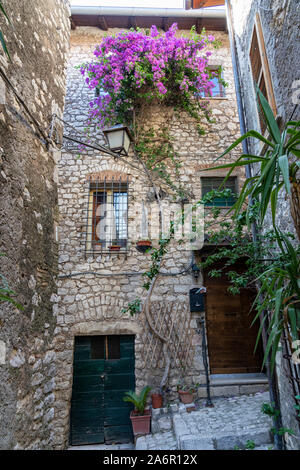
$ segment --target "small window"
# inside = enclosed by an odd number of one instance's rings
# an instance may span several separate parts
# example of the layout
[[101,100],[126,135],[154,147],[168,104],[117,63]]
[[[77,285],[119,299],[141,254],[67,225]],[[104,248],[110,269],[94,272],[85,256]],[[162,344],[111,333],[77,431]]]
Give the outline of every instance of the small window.
[[114,335],[106,336],[90,336],[90,352],[91,350],[90,356],[92,360],[113,360],[120,359],[120,336]]
[[204,206],[211,207],[230,207],[234,204],[236,200],[236,196],[233,194],[237,194],[237,177],[229,177],[223,185],[224,177],[201,177],[202,194],[202,198],[206,194],[213,190],[217,190],[230,189],[233,195],[227,198],[223,197],[214,198],[211,202],[207,202]]
[[90,340],[91,354],[91,359],[95,360],[100,359],[105,359],[105,343],[104,341],[105,337],[103,336],[92,336]]
[[[272,109],[274,114],[276,114],[276,107],[271,78],[265,46],[262,27],[261,24],[259,14],[257,14],[254,26],[251,43],[250,52],[250,59],[253,79],[262,93],[268,101]],[[258,112],[261,130],[263,134],[266,129],[266,125],[262,109],[260,103],[258,105]]]
[[95,97],[101,97],[99,96],[103,97],[109,94],[102,89],[103,88],[97,87],[95,89]]
[[107,181],[95,181],[89,183],[87,216],[86,239],[86,251],[93,252],[100,251],[113,252],[126,251],[127,245],[128,217],[128,184],[123,181]]
[[225,97],[225,89],[222,80],[222,75],[219,68],[215,67],[216,68],[210,68],[209,71],[210,76],[210,80],[213,84],[213,87],[211,88],[211,92],[205,91],[201,92],[200,95],[202,97]]

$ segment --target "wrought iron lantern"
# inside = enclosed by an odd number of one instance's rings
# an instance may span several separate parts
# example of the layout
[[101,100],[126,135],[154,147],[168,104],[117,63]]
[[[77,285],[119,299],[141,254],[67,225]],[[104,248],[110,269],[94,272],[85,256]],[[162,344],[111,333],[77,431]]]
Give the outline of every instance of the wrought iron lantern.
[[121,155],[128,155],[129,150],[131,143],[133,140],[128,128],[121,124],[114,126],[110,128],[103,129],[103,132],[107,141],[110,150]]
[[196,280],[198,279],[200,273],[200,269],[196,263],[194,263],[191,268],[192,272],[193,275]]

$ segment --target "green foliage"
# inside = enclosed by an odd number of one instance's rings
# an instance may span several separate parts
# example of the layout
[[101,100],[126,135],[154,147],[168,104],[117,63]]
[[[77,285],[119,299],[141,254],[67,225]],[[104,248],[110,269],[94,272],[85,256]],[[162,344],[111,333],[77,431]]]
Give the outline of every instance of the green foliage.
[[154,248],[154,247],[150,250],[152,263],[149,270],[142,275],[147,278],[143,285],[146,290],[149,290],[152,280],[156,277],[159,272],[160,263],[163,257],[167,252],[167,248],[169,244],[174,237],[174,222],[170,222],[170,229],[169,233],[166,237],[162,235],[159,240],[159,244],[158,248]]
[[[297,410],[297,415],[300,419],[300,405],[296,404],[298,405],[294,405],[296,410]],[[295,398],[296,400],[300,400],[300,395],[296,395]]]
[[[259,291],[255,301],[255,305],[257,312],[255,319],[262,318],[256,345],[262,333],[264,324],[268,324],[268,339],[264,357],[264,363],[270,358],[272,371],[275,365],[275,358],[284,328],[290,331],[293,339],[298,339],[300,330],[300,249],[292,244],[290,234],[283,234],[277,227],[276,215],[280,191],[284,188],[294,204],[295,210],[299,212],[299,200],[293,198],[292,186],[299,189],[299,182],[296,177],[300,166],[300,121],[290,121],[285,124],[281,133],[269,104],[258,88],[258,96],[264,115],[265,120],[270,137],[266,138],[256,131],[252,130],[248,132],[235,141],[218,159],[224,157],[241,143],[244,139],[252,138],[263,144],[264,153],[257,155],[244,154],[231,163],[218,166],[213,168],[225,168],[229,170],[224,183],[236,168],[251,164],[260,167],[260,171],[256,171],[255,176],[247,178],[240,194],[235,203],[229,211],[232,215],[234,223],[234,233],[233,240],[240,239],[241,231],[235,231],[241,219],[249,228],[254,222],[261,230],[268,208],[271,210],[273,229],[273,243],[269,258],[266,254],[265,247],[267,243],[265,233],[260,240],[254,242],[251,250],[251,244],[243,243],[241,247],[246,257],[248,252],[254,258],[247,263],[247,269],[246,278],[250,274],[254,275],[255,283],[259,285]],[[227,252],[228,257],[234,258],[239,252],[242,256],[241,250],[234,243],[232,256]],[[232,272],[232,280],[242,283],[242,278]],[[249,198],[251,203],[245,209]],[[239,288],[235,285],[234,292]],[[218,252],[219,260],[222,255]]]
[[270,403],[263,403],[261,409],[262,412],[267,415],[271,417],[275,417],[276,418],[280,415],[280,411],[279,410],[275,408],[274,403],[268,404]]
[[253,450],[254,449],[256,445],[254,441],[250,440],[247,440],[245,447],[245,449],[249,450]]
[[141,311],[141,300],[137,298],[133,301],[129,303],[127,307],[122,309],[121,311],[122,313],[126,313],[129,312],[131,316],[133,316]]
[[[9,287],[6,277],[0,273],[0,302],[8,302],[10,303],[20,310],[24,309],[25,308],[12,297],[16,297],[16,293]],[[2,253],[0,253],[0,256],[6,256]]]
[[[284,187],[289,195],[291,194],[291,184],[297,182],[297,172],[300,166],[300,152],[299,148],[300,142],[300,121],[288,121],[281,132],[270,107],[267,101],[259,89],[257,89],[258,96],[263,110],[270,137],[267,139],[256,131],[252,130],[243,135],[227,148],[223,154],[219,156],[217,160],[224,157],[240,144],[244,140],[248,138],[252,138],[264,144],[264,155],[256,155],[242,154],[235,162],[213,167],[218,169],[225,168],[230,169],[224,181],[231,175],[233,171],[239,167],[251,164],[260,165],[260,171],[256,175],[246,179],[242,189],[240,195],[232,209],[236,218],[239,215],[243,206],[247,201],[249,197],[258,202],[259,213],[258,224],[261,226],[265,217],[268,207],[271,207],[272,218],[274,226],[276,225],[276,212],[280,190]],[[251,204],[247,209],[247,216],[251,208]]]
[[268,339],[264,357],[264,364],[271,352],[271,370],[273,370],[275,365],[275,357],[284,328],[290,330],[293,340],[298,339],[300,330],[300,310],[299,306],[300,292],[300,249],[293,246],[286,235],[274,228],[278,245],[280,249],[281,264],[277,263],[272,263],[262,274],[258,279],[261,285],[255,301],[257,310],[256,319],[262,314],[263,320],[259,332],[256,344],[257,345],[262,332],[263,323],[268,320]]
[[187,391],[191,393],[195,393],[200,386],[201,385],[197,382],[198,383],[189,383],[191,384],[186,383],[184,379],[180,379],[177,385],[177,390],[183,391]]
[[143,390],[139,393],[141,394],[137,394],[133,391],[130,391],[126,392],[125,396],[122,400],[126,402],[131,402],[135,406],[135,410],[140,414],[142,415],[144,413],[146,405],[147,398],[151,390],[151,386],[147,386],[143,388]]
[[[256,446],[255,442],[251,440],[247,440],[246,444],[245,445],[245,450],[254,450]],[[237,445],[235,445],[234,448],[234,450],[244,450],[242,449]]]
[[283,427],[281,427],[278,429],[277,429],[273,427],[272,426],[271,431],[272,433],[277,435],[282,436],[287,433],[287,434],[291,435],[295,435],[295,432],[291,429]]
[[152,128],[146,130],[142,125],[140,128],[134,130],[135,140],[135,149],[137,154],[144,162],[148,170],[167,184],[169,188],[180,196],[186,193],[181,186],[177,184],[173,181],[179,182],[179,169],[181,168],[182,164],[173,148],[173,140],[166,126],[157,131]]
[[[8,58],[10,59],[10,56],[2,33],[0,30],[0,41],[3,49]],[[10,23],[10,21],[5,11],[1,2],[0,3],[0,12],[5,16],[9,23]]]

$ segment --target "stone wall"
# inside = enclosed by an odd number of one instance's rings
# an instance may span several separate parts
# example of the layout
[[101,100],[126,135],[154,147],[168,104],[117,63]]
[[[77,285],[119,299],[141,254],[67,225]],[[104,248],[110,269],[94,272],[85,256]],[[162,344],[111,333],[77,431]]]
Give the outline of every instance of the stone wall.
[[[57,448],[66,447],[68,440],[69,414],[71,397],[74,339],[75,335],[98,334],[135,334],[136,365],[135,370],[137,390],[147,384],[158,385],[164,370],[163,360],[157,366],[144,356],[148,349],[151,335],[146,320],[139,315],[131,316],[120,311],[138,297],[145,299],[144,278],[140,275],[150,267],[150,254],[140,254],[135,247],[140,228],[135,203],[154,199],[152,186],[143,172],[131,167],[137,162],[131,157],[117,161],[111,157],[87,148],[78,156],[78,147],[67,143],[59,164],[59,203],[60,221],[59,270],[60,276],[57,302],[54,307],[57,313],[56,342],[55,348],[57,357],[56,406]],[[222,47],[213,53],[212,64],[225,66],[224,78],[229,84],[224,99],[211,99],[215,124],[202,123],[207,135],[200,137],[192,118],[186,115],[172,116],[169,126],[170,133],[174,139],[174,147],[183,163],[180,172],[180,180],[185,187],[193,192],[195,202],[201,197],[200,175],[203,169],[211,165],[213,161],[239,134],[239,123],[237,114],[228,38],[225,33],[217,33],[217,37],[222,41]],[[84,236],[87,201],[86,196],[86,175],[107,171],[121,172],[129,176],[129,250],[126,257],[120,254],[85,256],[82,241]],[[104,33],[97,28],[87,27],[78,27],[72,32],[68,73],[66,103],[64,118],[66,122],[65,131],[70,136],[80,135],[86,124],[89,102],[94,95],[87,88],[79,71],[75,66],[92,59],[95,45],[100,42]],[[189,314],[189,291],[192,287],[201,285],[201,278],[196,284],[189,270],[179,275],[160,276],[156,284],[152,298],[155,302],[163,301],[165,306],[179,304],[186,309],[186,318]],[[170,274],[182,271],[191,266],[192,252],[181,248],[173,241],[163,263],[162,270]],[[193,343],[190,347],[191,357],[190,380],[204,383],[204,370],[201,357],[201,340],[194,330],[198,327],[193,316],[189,332]],[[170,118],[171,110],[152,106],[144,118],[157,130]],[[180,370],[172,365],[168,382],[173,398]],[[103,136],[97,135],[98,142],[104,143]],[[244,178],[242,173],[239,177],[240,184]]]
[[[52,147],[48,148],[40,132],[13,92],[0,77],[0,210],[1,252],[6,254],[1,259],[1,274],[5,275],[11,288],[17,293],[17,300],[25,307],[22,312],[7,303],[0,303],[0,449],[43,449],[52,447],[54,410],[55,354],[52,343],[56,320],[51,309],[56,290],[57,258],[57,243],[54,226],[58,223],[56,162]],[[70,28],[68,3],[64,0],[2,0],[2,4],[10,20],[10,25],[0,14],[0,28],[4,35],[11,58],[10,62],[0,48],[0,67],[39,124],[41,130],[47,134],[53,113],[62,114],[65,94],[65,67]]]
[[[260,15],[268,61],[276,104],[278,121],[281,126],[291,119],[300,120],[300,110],[297,104],[299,100],[297,91],[300,87],[297,81],[300,80],[299,67],[299,55],[296,45],[298,41],[298,28],[300,16],[300,4],[295,0],[281,0],[261,2],[256,0],[243,1],[243,9],[240,2],[236,0],[231,0],[237,52],[241,78],[242,92],[247,130],[254,129],[260,131],[249,53],[256,12]],[[283,193],[278,208],[278,219],[279,227],[285,231],[295,232],[289,209],[289,202]],[[249,140],[249,153],[259,151],[259,147],[253,140]],[[271,225],[271,216],[269,213],[266,223],[266,227]]]
[[[243,99],[247,130],[254,129],[260,130],[258,118],[249,54],[255,15],[258,11],[260,15],[269,65],[279,120],[281,126],[291,119],[300,120],[299,96],[300,62],[298,49],[299,37],[300,5],[296,0],[269,0],[262,2],[257,0],[243,1],[231,0],[233,15],[233,21],[240,73]],[[282,416],[284,427],[295,430],[296,436],[286,436],[287,448],[300,449],[300,444],[299,424],[295,417],[296,413],[294,408],[295,402],[293,398],[294,392],[288,377],[290,373],[287,361],[278,353],[277,362],[278,386],[279,386]],[[293,232],[296,236],[290,212],[289,199],[283,191],[277,209],[276,217],[280,228],[285,232]],[[272,220],[270,212],[266,217],[264,226],[266,230],[272,227]],[[250,141],[250,154],[259,151],[256,145]]]

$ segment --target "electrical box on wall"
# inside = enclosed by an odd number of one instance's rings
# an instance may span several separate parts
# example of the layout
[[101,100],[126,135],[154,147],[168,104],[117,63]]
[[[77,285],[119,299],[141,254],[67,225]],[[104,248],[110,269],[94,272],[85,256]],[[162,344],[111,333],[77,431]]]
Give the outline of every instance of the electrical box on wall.
[[200,288],[194,288],[190,290],[190,311],[193,312],[203,312],[205,309],[205,294],[200,292],[199,293]]

